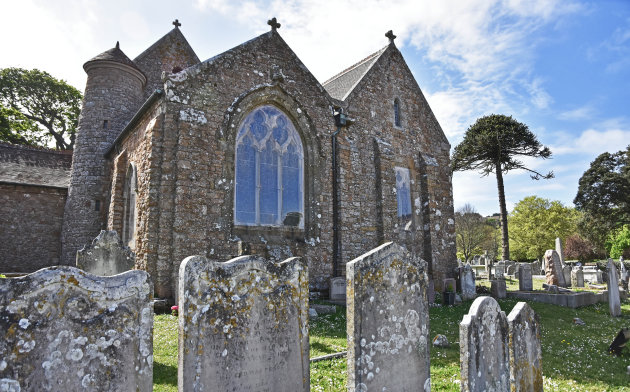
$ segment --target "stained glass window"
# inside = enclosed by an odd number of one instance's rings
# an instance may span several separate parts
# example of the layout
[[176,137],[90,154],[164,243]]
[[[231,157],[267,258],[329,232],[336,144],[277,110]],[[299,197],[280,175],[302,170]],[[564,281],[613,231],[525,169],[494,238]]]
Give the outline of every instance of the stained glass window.
[[405,219],[411,217],[411,205],[410,182],[410,173],[408,168],[395,167],[396,182],[397,204],[397,217]]
[[123,195],[124,203],[123,228],[123,243],[133,249],[135,248],[135,227],[137,215],[136,210],[137,177],[135,165],[130,164],[127,171]]
[[236,137],[235,176],[235,197],[234,220],[237,225],[269,225],[277,226],[286,225],[303,227],[303,168],[304,154],[301,140],[293,124],[284,113],[274,106],[266,105],[257,108],[248,114],[240,127]]
[[394,101],[394,120],[395,126],[400,127],[401,127],[400,112],[400,103],[398,99],[396,98]]

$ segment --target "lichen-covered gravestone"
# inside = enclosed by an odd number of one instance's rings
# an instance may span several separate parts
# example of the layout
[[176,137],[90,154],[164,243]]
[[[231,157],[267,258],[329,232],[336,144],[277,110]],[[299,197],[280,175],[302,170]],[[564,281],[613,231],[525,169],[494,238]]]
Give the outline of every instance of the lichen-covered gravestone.
[[610,258],[607,265],[608,281],[608,293],[609,307],[611,316],[616,317],[621,316],[620,299],[619,288],[617,270],[615,264]]
[[179,279],[179,347],[178,388],[179,392],[198,391],[221,391],[230,392],[245,391],[309,392],[308,279],[306,264],[300,258],[290,258],[279,264],[253,256],[242,256],[224,263],[211,260],[201,256],[193,256],[185,259],[180,266]]
[[346,274],[348,282],[347,295],[348,372],[348,391],[354,392],[377,391],[430,391],[430,365],[428,340],[429,326],[429,317],[426,293],[428,279],[425,271],[426,263],[420,259],[411,255],[399,245],[389,242],[371,251],[348,263],[346,267]]
[[564,287],[566,287],[566,283],[564,279],[564,275],[562,269],[562,267],[558,253],[554,250],[547,250],[544,255],[546,280],[546,284],[553,285]]
[[508,325],[506,316],[495,299],[491,297],[483,296],[476,299],[473,303],[468,314],[464,316],[459,329],[461,374],[461,391],[469,392],[501,392],[510,390],[510,382],[508,343]]
[[462,297],[463,300],[467,300],[474,299],[476,295],[475,277],[471,266],[467,264],[460,271],[460,278]]
[[124,246],[116,231],[107,231],[103,230],[93,241],[91,245],[87,245],[77,252],[76,263],[77,268],[96,275],[105,276],[110,276],[122,273],[130,270],[134,268],[135,260],[135,255],[129,247]]
[[533,291],[533,282],[531,265],[528,263],[522,263],[519,267],[519,291]]
[[509,330],[509,337],[508,342],[509,346],[510,366],[510,380],[512,392],[539,392],[543,391],[541,338],[541,330],[539,318],[530,306],[525,302],[518,302],[507,317]]
[[131,271],[112,277],[93,276],[72,266],[46,268],[21,278],[0,279],[0,335],[4,337],[0,342],[0,390],[31,391],[151,391],[153,374],[152,329],[153,325],[152,286],[149,275],[143,271]]

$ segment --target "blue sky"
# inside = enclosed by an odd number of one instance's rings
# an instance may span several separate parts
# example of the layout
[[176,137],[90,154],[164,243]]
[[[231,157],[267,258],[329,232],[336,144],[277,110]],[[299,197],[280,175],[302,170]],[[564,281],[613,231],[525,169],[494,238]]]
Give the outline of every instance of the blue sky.
[[[320,82],[387,44],[384,32],[392,28],[398,37],[396,41],[453,147],[460,142],[466,130],[478,117],[492,113],[507,114],[526,124],[554,154],[551,160],[525,160],[531,167],[542,172],[554,170],[556,177],[550,180],[532,181],[527,173],[515,171],[505,175],[507,209],[526,196],[536,195],[570,205],[576,193],[579,178],[596,156],[603,152],[623,150],[630,142],[630,0],[570,1],[538,0],[403,0],[399,1],[353,0],[326,1],[298,0],[265,2],[225,0],[168,1],[22,0],[18,2],[0,2],[0,14],[4,16],[0,29],[3,39],[0,67],[39,68],[67,81],[82,91],[85,85],[84,62],[120,42],[121,48],[132,59],[172,28],[171,22],[177,17],[182,24],[181,29],[201,59],[207,59],[268,30],[266,20],[275,15],[282,24],[280,33]],[[484,216],[499,211],[495,177],[481,177],[475,171],[454,174],[453,184],[456,209],[469,202]]]

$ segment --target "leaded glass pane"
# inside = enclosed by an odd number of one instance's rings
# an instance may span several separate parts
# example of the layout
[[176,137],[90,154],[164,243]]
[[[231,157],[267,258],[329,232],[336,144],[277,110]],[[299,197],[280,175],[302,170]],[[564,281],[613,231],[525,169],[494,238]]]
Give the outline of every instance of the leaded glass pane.
[[256,223],[256,205],[255,201],[256,191],[256,152],[252,145],[251,140],[248,136],[237,148],[236,177],[235,218],[236,222],[254,224]]
[[283,181],[282,185],[283,189],[282,210],[282,219],[284,220],[288,212],[301,212],[301,202],[302,200],[300,174],[300,162],[301,157],[298,155],[294,146],[290,145],[282,158],[282,167]]
[[409,218],[411,215],[411,204],[410,181],[410,177],[409,168],[395,167],[396,182],[397,200],[397,214],[399,218]]
[[273,149],[274,143],[270,138],[264,150],[260,151],[260,224],[266,225],[278,223],[278,153]]

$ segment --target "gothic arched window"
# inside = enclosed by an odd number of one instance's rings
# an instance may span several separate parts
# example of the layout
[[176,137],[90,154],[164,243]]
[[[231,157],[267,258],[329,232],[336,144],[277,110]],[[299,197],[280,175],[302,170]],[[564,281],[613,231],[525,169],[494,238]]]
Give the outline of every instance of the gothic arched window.
[[240,127],[236,137],[235,152],[235,175],[234,222],[238,225],[282,225],[303,227],[304,208],[303,203],[303,169],[304,155],[301,139],[293,124],[285,114],[274,106],[266,105],[257,108],[247,115]]
[[394,101],[394,122],[395,126],[400,127],[401,127],[400,110],[400,103],[397,97]]
[[122,236],[123,243],[131,248],[135,248],[135,231],[137,214],[136,211],[137,174],[135,166],[130,164],[127,171],[125,181],[123,196],[124,201],[123,224]]

